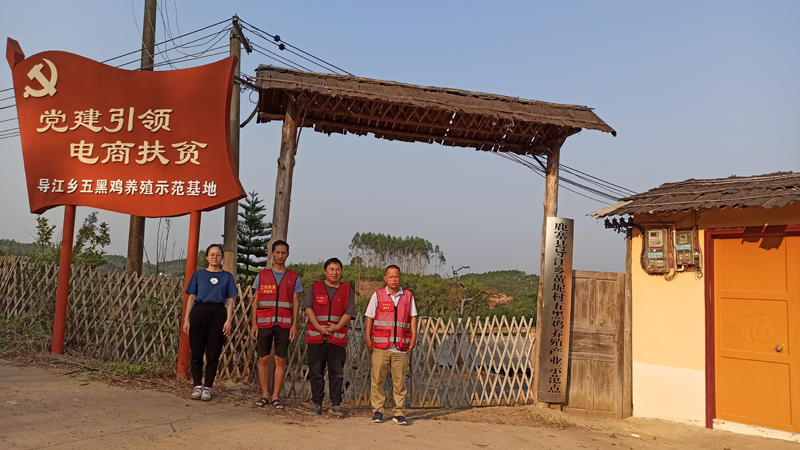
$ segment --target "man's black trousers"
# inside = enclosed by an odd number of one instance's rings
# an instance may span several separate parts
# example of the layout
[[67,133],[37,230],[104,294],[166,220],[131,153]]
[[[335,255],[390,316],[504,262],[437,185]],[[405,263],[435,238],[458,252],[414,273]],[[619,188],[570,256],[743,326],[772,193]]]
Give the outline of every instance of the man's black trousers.
[[324,342],[320,344],[308,344],[308,350],[309,373],[312,395],[312,401],[317,405],[322,404],[324,397],[324,377],[326,366],[328,371],[330,398],[333,406],[341,405],[343,394],[344,365],[347,352],[345,347],[332,344],[328,342]]
[[[189,334],[191,354],[190,366],[194,385],[212,388],[217,372],[218,364],[225,340],[223,333],[223,327],[227,318],[227,311],[224,304],[216,303],[195,303],[190,313],[190,330]],[[203,384],[203,363],[205,353],[206,359],[205,381]]]

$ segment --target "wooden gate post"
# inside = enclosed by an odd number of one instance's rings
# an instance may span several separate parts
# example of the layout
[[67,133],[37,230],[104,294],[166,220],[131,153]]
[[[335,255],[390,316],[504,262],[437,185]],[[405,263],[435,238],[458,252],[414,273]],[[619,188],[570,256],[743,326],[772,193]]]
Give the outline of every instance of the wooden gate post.
[[278,170],[276,179],[275,198],[273,206],[273,214],[269,254],[267,268],[271,267],[272,259],[271,245],[275,240],[287,240],[291,197],[293,171],[297,146],[296,138],[297,128],[295,120],[296,108],[296,102],[290,97],[286,97],[287,104],[285,117],[283,122],[280,155],[278,161]]
[[540,364],[539,364],[542,341],[543,289],[543,285],[545,261],[545,253],[547,222],[547,217],[556,217],[557,213],[560,150],[563,140],[559,140],[549,146],[549,152],[547,156],[546,173],[546,183],[542,232],[539,288],[537,300],[536,337],[532,362],[534,369],[534,382],[535,404],[542,407],[550,407],[549,403],[539,401],[538,396],[540,381]]

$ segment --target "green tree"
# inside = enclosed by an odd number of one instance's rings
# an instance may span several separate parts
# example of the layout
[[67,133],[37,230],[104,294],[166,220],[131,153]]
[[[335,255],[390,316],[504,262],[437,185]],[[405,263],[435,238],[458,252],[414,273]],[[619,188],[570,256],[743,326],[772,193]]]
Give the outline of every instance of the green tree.
[[55,229],[55,225],[49,225],[48,219],[41,215],[37,216],[36,236],[36,240],[34,244],[34,249],[28,252],[28,256],[29,260],[37,264],[47,264],[58,263],[60,255],[60,246],[55,243],[53,239]]
[[[73,246],[72,263],[81,267],[96,268],[107,264],[105,247],[111,243],[109,225],[104,222],[98,225],[97,210],[88,215],[79,230]],[[49,263],[58,263],[60,259],[60,245],[54,239],[55,225],[49,225],[48,219],[38,215],[37,220],[35,249],[28,252],[28,257],[32,262],[40,264]]]
[[252,283],[257,273],[266,266],[268,254],[268,245],[270,238],[272,224],[265,221],[265,207],[262,200],[258,198],[258,194],[254,191],[249,193],[247,198],[239,204],[240,210],[238,214],[240,218],[238,222],[237,254],[238,272],[240,276],[239,281],[246,285]]
[[421,275],[425,274],[430,263],[434,262],[434,268],[437,272],[446,261],[443,253],[438,246],[434,247],[428,240],[418,237],[406,236],[406,238],[368,232],[366,233],[355,233],[350,245],[350,257],[354,260],[358,259],[365,267],[384,267],[391,264],[397,264],[403,273],[409,273]]
[[106,253],[104,248],[111,243],[109,225],[104,222],[97,225],[97,210],[88,215],[79,230],[73,248],[73,264],[94,269],[107,264]]

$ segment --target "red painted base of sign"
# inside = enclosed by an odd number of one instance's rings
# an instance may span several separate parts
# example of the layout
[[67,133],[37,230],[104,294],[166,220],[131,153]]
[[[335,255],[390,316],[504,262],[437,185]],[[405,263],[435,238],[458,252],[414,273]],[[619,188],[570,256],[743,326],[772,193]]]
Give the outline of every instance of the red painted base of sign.
[[54,354],[62,354],[64,345],[65,325],[67,311],[69,284],[73,246],[73,240],[76,211],[76,206],[72,205],[65,205],[60,261],[59,270],[52,343],[50,351]]
[[[201,219],[201,212],[195,211],[190,214],[190,221],[185,278],[185,290],[198,265],[199,238]],[[177,370],[178,375],[185,377],[188,373],[190,354],[189,335],[183,332],[183,324],[188,303],[189,295],[184,293],[183,304],[180,327],[181,331],[179,343]]]

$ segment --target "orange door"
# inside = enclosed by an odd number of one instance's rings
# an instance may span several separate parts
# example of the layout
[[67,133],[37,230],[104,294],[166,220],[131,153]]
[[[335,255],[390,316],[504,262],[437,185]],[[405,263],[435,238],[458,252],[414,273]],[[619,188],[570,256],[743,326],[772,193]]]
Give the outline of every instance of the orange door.
[[800,299],[800,236],[766,236],[716,238],[714,244],[714,295],[716,356],[715,360],[716,410],[719,419],[791,431],[800,431],[800,342],[798,338],[798,319]]

